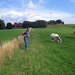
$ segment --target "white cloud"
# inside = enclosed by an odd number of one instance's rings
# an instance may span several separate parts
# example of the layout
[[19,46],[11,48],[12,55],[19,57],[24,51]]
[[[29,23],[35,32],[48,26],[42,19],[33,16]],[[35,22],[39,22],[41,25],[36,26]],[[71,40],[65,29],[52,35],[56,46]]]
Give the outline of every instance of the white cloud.
[[39,0],[39,3],[44,4],[51,1],[52,0]]
[[28,7],[29,8],[36,8],[36,5],[32,3],[34,2],[30,1],[29,0]]
[[[59,11],[57,10],[51,10],[47,9],[43,10],[45,9],[39,4],[35,4],[32,0],[27,1],[29,0],[19,0],[21,3],[23,7],[22,9],[20,8],[19,7],[17,11],[15,8],[11,7],[12,9],[9,10],[9,8],[3,8],[5,9],[1,8],[3,9],[0,8],[1,12],[0,10],[0,18],[3,19],[6,23],[9,22],[13,22],[11,23],[18,22],[23,22],[25,20],[33,21],[38,20],[47,20],[45,21],[54,20],[61,19],[62,20],[66,23],[75,23],[75,15],[73,14],[68,13]],[[40,0],[38,1],[42,2],[45,0]]]
[[26,11],[17,11],[13,10],[4,12],[1,13],[3,14],[0,13],[2,19],[6,21],[4,22],[13,22],[11,23],[18,22],[23,22],[25,20],[33,21],[38,20],[47,20],[45,21],[54,20],[61,19],[62,20],[66,23],[75,23],[75,20],[74,15],[68,13],[57,11],[48,10],[46,11],[42,9],[40,10],[31,10],[27,9],[29,10],[26,9]]
[[39,2],[43,4],[44,2],[45,4],[47,0],[39,0]]

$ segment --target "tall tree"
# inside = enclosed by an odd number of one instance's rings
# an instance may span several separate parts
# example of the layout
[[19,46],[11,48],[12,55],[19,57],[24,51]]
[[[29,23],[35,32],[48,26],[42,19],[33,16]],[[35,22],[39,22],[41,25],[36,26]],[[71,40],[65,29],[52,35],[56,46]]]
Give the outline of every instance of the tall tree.
[[8,29],[12,29],[12,23],[9,22],[9,24],[8,22],[6,28]]
[[23,24],[23,28],[26,28],[30,26],[30,22],[28,21],[24,21]]
[[5,29],[5,25],[4,21],[0,19],[0,29]]
[[55,20],[52,20],[48,21],[48,24],[51,25],[55,25],[56,23],[56,21]]
[[36,24],[39,28],[43,28],[47,27],[47,22],[44,20],[38,20],[37,19]]
[[59,19],[57,20],[56,21],[57,24],[62,24],[62,20]]

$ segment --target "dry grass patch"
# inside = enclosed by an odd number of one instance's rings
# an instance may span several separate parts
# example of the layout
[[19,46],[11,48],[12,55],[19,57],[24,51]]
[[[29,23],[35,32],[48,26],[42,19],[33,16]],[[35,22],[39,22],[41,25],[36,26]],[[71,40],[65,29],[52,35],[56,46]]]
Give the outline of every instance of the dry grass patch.
[[23,36],[20,36],[15,39],[13,39],[13,40],[6,43],[0,48],[0,62],[1,64],[6,63],[7,58],[8,59],[11,59],[14,53],[15,53],[15,49],[18,48],[21,43],[23,43]]

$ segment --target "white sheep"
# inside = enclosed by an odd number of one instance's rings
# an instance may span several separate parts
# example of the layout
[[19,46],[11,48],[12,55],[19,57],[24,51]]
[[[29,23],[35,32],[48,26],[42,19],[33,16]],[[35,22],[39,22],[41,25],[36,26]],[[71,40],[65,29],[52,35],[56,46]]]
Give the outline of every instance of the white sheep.
[[50,36],[50,37],[52,41],[52,42],[56,40],[59,42],[57,43],[62,43],[62,39],[60,38],[58,34],[52,33]]

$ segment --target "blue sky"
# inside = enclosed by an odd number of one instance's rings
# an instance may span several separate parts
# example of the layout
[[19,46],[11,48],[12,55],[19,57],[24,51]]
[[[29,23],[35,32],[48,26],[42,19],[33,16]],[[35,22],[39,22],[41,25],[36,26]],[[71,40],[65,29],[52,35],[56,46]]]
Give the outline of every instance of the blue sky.
[[63,23],[70,24],[68,23],[73,24],[75,23],[75,0],[1,0],[0,3],[0,19],[4,20],[5,23],[10,22],[12,23],[17,22],[22,22],[26,20],[30,21],[43,20],[49,21],[50,20],[54,20],[61,19],[63,21],[65,22]]

